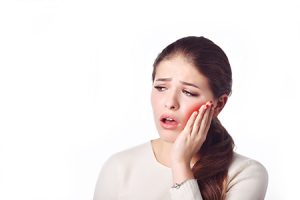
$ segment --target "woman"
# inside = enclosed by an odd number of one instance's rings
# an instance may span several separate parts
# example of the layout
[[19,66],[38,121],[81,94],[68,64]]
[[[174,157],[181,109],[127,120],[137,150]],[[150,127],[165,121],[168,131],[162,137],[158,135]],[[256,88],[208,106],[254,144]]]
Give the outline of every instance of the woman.
[[268,182],[267,171],[259,162],[233,152],[234,143],[231,137],[218,119],[218,115],[224,107],[231,93],[232,81],[231,68],[228,59],[223,50],[211,41],[203,37],[184,37],[167,46],[158,56],[155,61],[152,75],[153,85],[151,99],[156,127],[160,137],[156,139],[115,154],[106,161],[100,173],[94,195],[94,200],[182,200],[259,200],[264,199]]

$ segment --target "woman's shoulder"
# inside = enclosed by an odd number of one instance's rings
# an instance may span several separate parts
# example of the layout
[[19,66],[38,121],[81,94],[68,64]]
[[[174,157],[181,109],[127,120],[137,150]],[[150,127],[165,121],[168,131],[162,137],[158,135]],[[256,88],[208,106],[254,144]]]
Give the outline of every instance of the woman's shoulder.
[[233,159],[233,160],[230,166],[229,170],[232,171],[239,170],[237,171],[242,170],[246,168],[254,168],[258,170],[265,171],[266,173],[266,168],[258,161],[256,160],[234,152]]
[[266,188],[268,183],[268,174],[266,169],[265,166],[258,161],[240,154],[236,153],[234,153],[233,160],[229,168],[228,172],[228,176],[229,180],[228,179],[229,188],[234,186],[239,183],[240,184],[247,185],[256,184],[256,187],[259,186]]
[[110,156],[108,158],[105,162],[105,165],[112,165],[116,166],[116,165],[120,164],[124,167],[128,165],[132,165],[134,161],[138,161],[137,160],[136,158],[140,158],[138,160],[142,159],[143,157],[147,152],[150,144],[148,143],[150,142],[143,142],[145,143],[138,144],[134,146],[121,150],[114,153]]

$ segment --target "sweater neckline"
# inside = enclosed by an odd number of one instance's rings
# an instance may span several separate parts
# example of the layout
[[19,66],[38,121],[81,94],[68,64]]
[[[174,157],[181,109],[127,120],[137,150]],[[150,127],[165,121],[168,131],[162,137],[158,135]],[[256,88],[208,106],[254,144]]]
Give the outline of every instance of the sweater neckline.
[[157,166],[160,168],[170,170],[171,168],[161,163],[157,160],[155,156],[154,149],[153,150],[151,139],[148,143],[148,146],[151,154],[151,158],[154,162],[156,165]]

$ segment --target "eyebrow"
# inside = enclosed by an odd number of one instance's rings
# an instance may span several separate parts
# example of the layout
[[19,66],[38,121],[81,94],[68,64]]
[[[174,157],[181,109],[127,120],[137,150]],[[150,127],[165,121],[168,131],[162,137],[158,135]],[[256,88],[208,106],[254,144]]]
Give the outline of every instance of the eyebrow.
[[[182,84],[194,87],[199,89],[201,88],[196,85],[195,84],[183,81],[180,81]],[[154,81],[170,81],[173,79],[171,78],[159,78]]]

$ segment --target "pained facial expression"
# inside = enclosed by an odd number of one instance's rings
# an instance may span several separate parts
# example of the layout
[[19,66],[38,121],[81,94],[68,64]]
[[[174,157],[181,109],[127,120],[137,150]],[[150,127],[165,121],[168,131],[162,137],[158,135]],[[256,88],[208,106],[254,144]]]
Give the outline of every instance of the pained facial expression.
[[208,100],[215,100],[208,83],[208,79],[203,75],[189,62],[181,55],[176,55],[168,59],[163,60],[157,65],[151,96],[151,100],[154,116],[155,123],[161,139],[167,142],[173,143],[178,135],[184,128],[189,118],[194,111],[199,109],[201,105],[205,104]]

